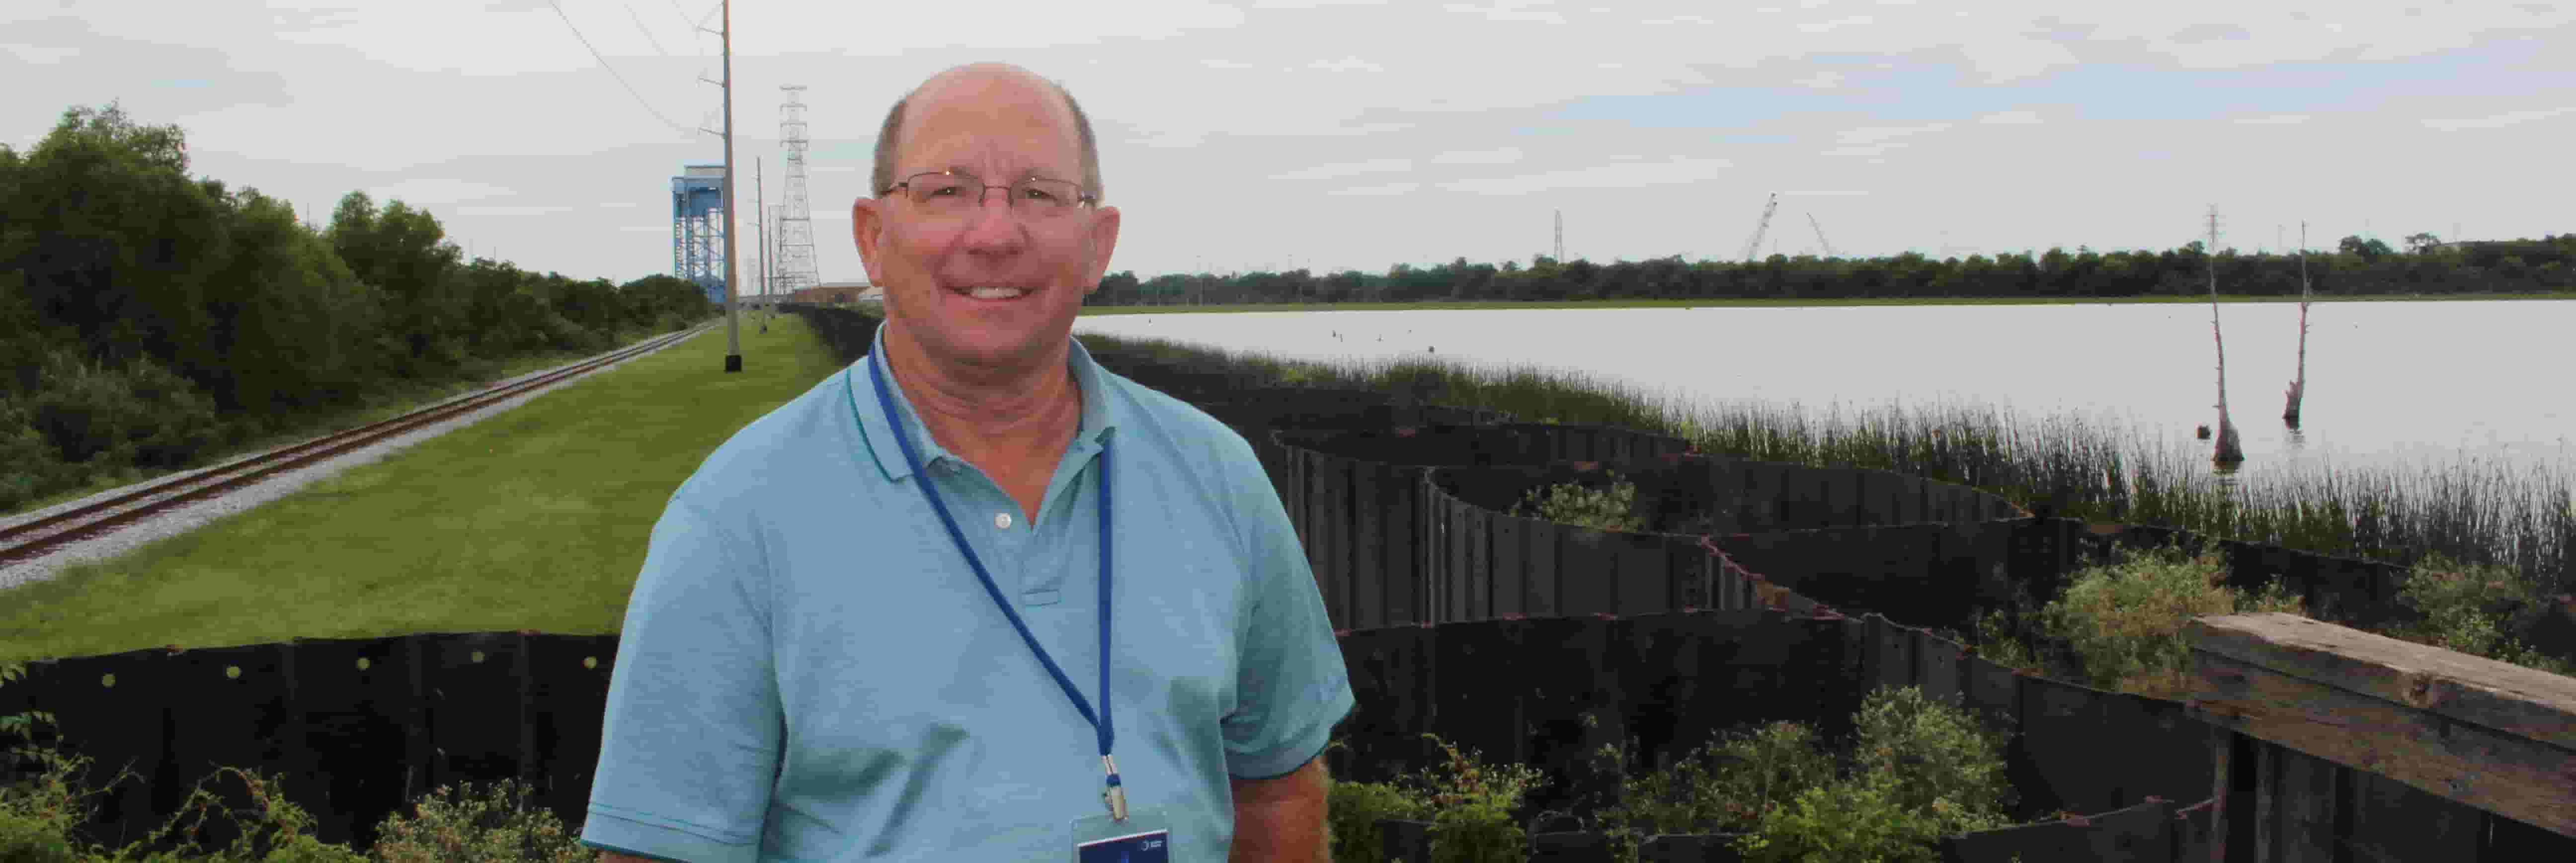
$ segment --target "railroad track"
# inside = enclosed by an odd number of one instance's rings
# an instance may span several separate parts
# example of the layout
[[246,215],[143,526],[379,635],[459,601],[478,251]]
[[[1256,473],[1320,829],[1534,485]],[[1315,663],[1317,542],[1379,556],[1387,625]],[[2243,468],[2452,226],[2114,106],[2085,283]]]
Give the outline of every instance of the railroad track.
[[183,477],[148,484],[107,499],[0,530],[0,566],[40,557],[63,545],[99,536],[175,507],[211,498],[258,482],[274,474],[302,467],[451,417],[477,410],[660,348],[709,329],[709,325],[655,338],[545,373],[436,404],[403,415],[240,460]]

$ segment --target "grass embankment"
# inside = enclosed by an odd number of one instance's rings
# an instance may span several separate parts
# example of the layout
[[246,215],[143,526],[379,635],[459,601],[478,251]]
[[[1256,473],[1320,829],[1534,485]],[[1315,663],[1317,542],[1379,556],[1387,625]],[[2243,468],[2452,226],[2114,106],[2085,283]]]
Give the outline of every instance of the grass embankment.
[[537,630],[559,633],[609,633],[618,628],[653,525],[672,490],[728,435],[835,371],[839,365],[796,317],[780,316],[764,332],[749,320],[741,333],[746,361],[743,373],[724,374],[725,334],[711,331],[370,465],[357,467],[294,495],[112,560],[68,567],[54,579],[0,592],[0,661],[113,653],[155,646],[211,647],[280,642],[296,637],[351,638],[422,632]]
[[[1261,312],[1661,308],[1868,306],[2182,304],[2210,302],[2206,295],[2186,296],[2145,296],[2094,298],[2034,297],[1767,298],[1625,299],[1516,302],[1507,301],[1353,302],[1323,303],[1260,303],[1193,305],[1091,306],[1081,310],[1087,316],[1196,313]],[[2519,294],[2412,294],[2313,296],[2313,302],[2398,302],[2419,301],[2576,300],[2576,295],[2562,292]],[[2221,303],[2298,303],[2299,296],[2221,295]]]
[[[575,362],[595,354],[575,351],[549,351],[522,356],[506,361],[485,363],[458,379],[433,381],[384,380],[375,389],[359,394],[355,405],[290,417],[266,417],[269,429],[237,443],[219,444],[199,455],[193,467],[164,470],[125,465],[101,471],[84,485],[0,508],[0,516],[31,512],[114,489],[204,467],[218,465],[263,452],[396,417],[419,408],[475,392],[489,382],[505,380]],[[638,330],[620,335],[619,346],[630,345],[665,333]]]

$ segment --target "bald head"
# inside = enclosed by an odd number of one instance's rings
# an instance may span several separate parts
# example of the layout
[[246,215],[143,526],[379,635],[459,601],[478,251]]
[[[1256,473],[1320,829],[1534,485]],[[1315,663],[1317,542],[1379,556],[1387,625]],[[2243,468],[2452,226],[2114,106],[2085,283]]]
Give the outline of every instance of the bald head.
[[872,192],[879,193],[896,184],[908,106],[939,100],[1014,90],[1035,90],[1048,93],[1060,101],[1063,113],[1059,119],[1069,119],[1079,151],[1083,187],[1105,202],[1105,187],[1101,177],[1095,136],[1083,108],[1065,88],[1014,65],[992,62],[955,66],[930,78],[894,104],[883,121],[874,152]]

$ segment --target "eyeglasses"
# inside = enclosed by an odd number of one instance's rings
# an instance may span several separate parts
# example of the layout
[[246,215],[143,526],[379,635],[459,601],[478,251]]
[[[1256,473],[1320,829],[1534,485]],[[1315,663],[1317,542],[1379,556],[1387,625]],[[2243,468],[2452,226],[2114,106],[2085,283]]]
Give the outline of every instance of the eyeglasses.
[[985,185],[972,175],[951,171],[938,171],[912,175],[894,186],[880,191],[881,196],[903,188],[910,203],[928,216],[941,219],[963,219],[982,207],[983,196],[989,189],[1002,188],[1008,191],[1007,206],[1015,214],[1030,220],[1047,220],[1069,215],[1081,206],[1096,204],[1097,198],[1071,181],[1033,177],[1023,179],[1006,186]]

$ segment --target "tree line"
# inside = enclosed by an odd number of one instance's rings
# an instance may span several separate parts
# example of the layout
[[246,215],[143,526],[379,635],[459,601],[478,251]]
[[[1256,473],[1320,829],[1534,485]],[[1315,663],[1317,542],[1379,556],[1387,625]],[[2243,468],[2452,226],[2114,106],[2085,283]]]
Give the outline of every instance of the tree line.
[[[1171,274],[1141,280],[1131,271],[1108,275],[1091,304],[1108,305],[1668,299],[2030,298],[2065,299],[2208,295],[2212,257],[2198,240],[2172,250],[2099,252],[2089,248],[1934,259],[1916,252],[1875,259],[1772,255],[1758,262],[1686,261],[1679,256],[1604,264],[1536,256],[1529,265],[1470,263],[1463,257],[1432,268],[1398,263],[1383,274],[1350,270],[1321,274],[1303,270],[1233,274]],[[2319,293],[2349,295],[2576,292],[2576,233],[2500,242],[2447,242],[2425,232],[2407,237],[2402,252],[2377,239],[2346,236],[2334,248],[2304,255],[2307,278]],[[2230,249],[2213,256],[2220,293],[2229,295],[2294,296],[2301,292],[2301,255],[2247,254]]]
[[352,191],[339,201],[327,227],[303,224],[289,202],[190,174],[187,142],[178,126],[140,124],[113,104],[67,109],[51,132],[24,153],[0,144],[0,508],[144,469],[186,467],[213,450],[304,427],[316,416],[450,383],[490,377],[508,362],[535,354],[598,351],[645,332],[676,330],[715,311],[693,283],[662,274],[621,284],[527,271],[490,258],[468,261],[429,212]]

